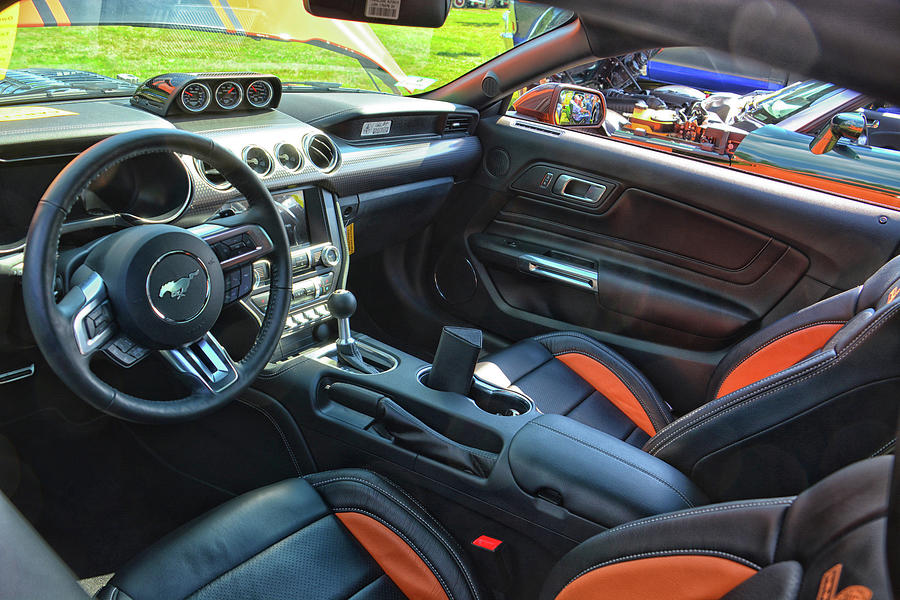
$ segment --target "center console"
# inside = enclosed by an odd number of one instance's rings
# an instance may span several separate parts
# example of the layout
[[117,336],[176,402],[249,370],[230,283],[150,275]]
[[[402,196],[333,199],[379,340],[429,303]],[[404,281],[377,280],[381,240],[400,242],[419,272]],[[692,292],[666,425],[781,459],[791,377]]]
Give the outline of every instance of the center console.
[[[537,529],[546,560],[537,560],[532,542],[521,545],[529,550],[515,559],[532,565],[549,564],[574,545],[601,531],[636,519],[706,504],[707,498],[685,475],[666,463],[621,440],[563,416],[542,414],[527,395],[492,385],[472,375],[481,351],[481,331],[456,327],[445,328],[433,362],[422,360],[370,337],[351,332],[350,321],[357,304],[353,294],[342,289],[348,263],[339,205],[328,191],[313,187],[284,190],[273,194],[281,209],[291,245],[293,276],[292,302],[278,350],[253,387],[286,421],[279,431],[291,454],[306,454],[317,470],[366,467],[376,469],[406,487],[444,498],[436,507],[459,506],[465,516],[454,529],[473,538],[500,529],[505,536],[529,538]],[[265,311],[269,278],[268,264],[262,260],[254,265],[254,291],[242,302],[260,321]],[[291,447],[283,433],[293,428],[301,433],[298,447]],[[444,519],[459,518],[451,512]]]
[[451,495],[468,495],[571,540],[580,540],[608,528],[640,518],[704,504],[707,498],[686,476],[668,464],[623,441],[561,415],[543,415],[527,396],[473,378],[472,373],[480,345],[480,331],[476,337],[462,328],[446,328],[433,365],[366,336],[356,336],[360,344],[389,359],[392,368],[370,372],[338,368],[322,358],[325,344],[307,349],[291,359],[269,365],[256,386],[283,404],[313,442],[320,468],[353,467],[367,461],[417,486],[424,478],[449,491]]
[[[277,191],[272,193],[281,213],[291,250],[292,276],[292,299],[281,340],[273,360],[285,360],[314,344],[328,339],[333,333],[333,322],[327,303],[342,275],[345,256],[341,223],[332,194],[318,187],[304,187]],[[268,301],[269,265],[266,260],[254,262],[253,292],[241,303],[261,323]]]
[[[472,376],[481,347],[481,333],[472,329],[446,327],[433,362],[422,360],[365,335],[351,334],[346,321],[336,344],[348,339],[357,345],[371,368],[351,368],[335,359],[336,335],[272,362],[253,387],[288,416],[289,425],[302,431],[303,447],[288,450],[309,456],[316,470],[365,467],[376,470],[418,494],[441,521],[454,523],[454,531],[464,540],[486,535],[519,542],[509,551],[526,572],[537,573],[580,542],[604,530],[637,519],[707,504],[705,494],[676,468],[623,441],[561,415],[543,415],[526,395],[497,387]],[[343,302],[352,294],[342,290],[332,296],[333,314],[346,320],[352,313]],[[503,571],[495,556],[482,574],[487,578]],[[516,581],[497,581],[494,589],[515,590]]]

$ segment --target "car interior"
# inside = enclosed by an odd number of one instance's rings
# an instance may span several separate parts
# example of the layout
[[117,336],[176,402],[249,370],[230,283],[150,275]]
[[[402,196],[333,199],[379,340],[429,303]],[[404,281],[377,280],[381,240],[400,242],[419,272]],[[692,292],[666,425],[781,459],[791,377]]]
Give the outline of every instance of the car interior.
[[[278,77],[252,73],[168,73],[141,83],[132,97],[42,100],[41,109],[66,112],[64,127],[54,118],[0,119],[0,598],[287,598],[381,600],[808,598],[818,600],[892,598],[900,589],[900,478],[893,458],[900,414],[900,207],[863,202],[532,119],[508,110],[513,92],[550,74],[587,61],[663,46],[705,45],[899,102],[900,16],[893,2],[865,0],[851,16],[871,42],[845,35],[846,2],[551,1],[575,12],[568,22],[423,95],[406,97],[335,89],[289,90]],[[391,24],[437,28],[447,16],[450,0],[405,0]],[[304,9],[315,16],[378,23],[365,2],[305,0]]]

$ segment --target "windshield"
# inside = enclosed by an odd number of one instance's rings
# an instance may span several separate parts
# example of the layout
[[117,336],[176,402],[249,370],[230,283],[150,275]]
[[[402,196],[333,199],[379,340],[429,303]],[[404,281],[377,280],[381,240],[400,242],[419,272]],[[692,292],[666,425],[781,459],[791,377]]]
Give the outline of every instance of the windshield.
[[[276,75],[297,89],[357,89],[398,94],[418,93],[443,85],[509,49],[510,8],[493,6],[508,3],[503,0],[454,1],[446,24],[438,29],[359,23],[313,17],[304,11],[302,0],[219,0],[212,2],[105,0],[55,0],[51,2],[24,0],[0,12],[0,77],[8,69],[0,84],[0,103],[21,102],[63,97],[88,97],[131,94],[136,85],[152,76],[172,72],[259,72]],[[528,36],[533,37],[569,20],[571,13],[564,12],[549,26]]]
[[786,88],[781,91],[758,102],[751,112],[753,118],[765,124],[775,124],[803,110],[840,89],[837,85],[815,81],[798,82]]

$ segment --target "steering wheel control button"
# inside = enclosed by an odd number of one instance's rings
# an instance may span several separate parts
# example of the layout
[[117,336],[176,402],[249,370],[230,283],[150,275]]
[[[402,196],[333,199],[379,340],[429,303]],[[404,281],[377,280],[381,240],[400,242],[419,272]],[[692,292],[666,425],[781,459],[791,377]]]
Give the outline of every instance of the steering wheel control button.
[[181,251],[174,251],[160,257],[151,269],[147,279],[147,294],[153,311],[163,320],[176,323],[186,323],[199,316],[208,303],[210,295],[209,276],[205,265],[196,257],[189,253]]
[[132,366],[146,356],[150,351],[136,344],[125,336],[120,336],[105,348],[106,354],[121,366],[128,367]]
[[112,319],[111,311],[108,303],[104,303],[91,311],[84,319],[85,329],[89,340],[93,340],[99,336],[110,326]]
[[253,288],[254,280],[254,270],[253,265],[249,263],[225,273],[225,303],[232,303],[249,294]]

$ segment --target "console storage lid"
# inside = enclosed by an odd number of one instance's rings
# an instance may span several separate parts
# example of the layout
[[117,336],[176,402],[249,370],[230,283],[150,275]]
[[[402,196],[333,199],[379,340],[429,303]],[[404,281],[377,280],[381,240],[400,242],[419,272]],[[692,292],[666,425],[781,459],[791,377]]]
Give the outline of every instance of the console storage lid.
[[509,463],[516,483],[528,494],[542,497],[565,508],[570,512],[606,527],[611,527],[648,516],[690,508],[709,503],[703,493],[680,471],[653,456],[614,437],[564,416],[547,414],[530,421],[514,436],[509,449]]

